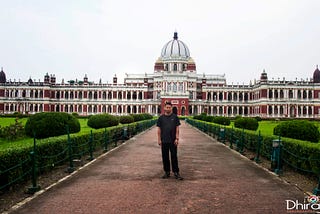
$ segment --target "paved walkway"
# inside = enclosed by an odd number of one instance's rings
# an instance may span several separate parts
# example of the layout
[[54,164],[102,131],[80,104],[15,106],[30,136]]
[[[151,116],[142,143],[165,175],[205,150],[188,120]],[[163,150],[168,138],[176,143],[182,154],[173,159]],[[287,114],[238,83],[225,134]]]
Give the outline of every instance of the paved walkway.
[[260,213],[286,213],[286,199],[303,201],[303,193],[295,188],[283,182],[278,178],[257,166],[249,160],[232,151],[222,144],[206,136],[183,122],[181,128],[178,154],[181,173],[185,180],[179,181],[172,177],[168,179],[160,179],[163,173],[160,148],[156,143],[156,127],[131,139],[124,145],[97,160],[92,164],[84,168],[73,176],[50,189],[24,205],[12,213],[52,213],[56,214],[73,213]]

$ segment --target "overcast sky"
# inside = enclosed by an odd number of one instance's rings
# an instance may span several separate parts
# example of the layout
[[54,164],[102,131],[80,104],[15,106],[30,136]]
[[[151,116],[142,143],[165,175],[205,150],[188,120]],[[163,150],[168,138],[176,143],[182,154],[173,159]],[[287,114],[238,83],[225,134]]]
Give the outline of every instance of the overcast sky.
[[310,78],[320,61],[320,0],[200,0],[196,1],[188,0],[77,0],[0,0],[0,65],[4,70],[8,79],[26,81],[30,78],[43,81],[44,74],[55,74],[58,82],[78,79],[82,80],[86,73],[90,81],[99,82],[100,77],[104,83],[112,81],[112,77],[116,74],[122,84],[125,73],[153,73],[154,63],[160,55],[162,47],[173,38],[173,34],[176,29],[179,37],[189,48],[190,53],[197,65],[197,74],[225,74],[228,84],[248,84],[250,80],[259,79],[264,68],[269,78],[293,80]]

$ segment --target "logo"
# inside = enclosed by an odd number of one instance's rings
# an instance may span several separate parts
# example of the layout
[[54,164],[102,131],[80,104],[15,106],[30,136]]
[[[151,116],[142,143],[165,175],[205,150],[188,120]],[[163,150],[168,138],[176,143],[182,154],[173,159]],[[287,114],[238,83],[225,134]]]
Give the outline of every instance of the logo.
[[312,195],[305,197],[303,202],[299,202],[298,200],[286,200],[286,208],[288,213],[304,213],[309,212],[316,213],[320,213],[320,196]]

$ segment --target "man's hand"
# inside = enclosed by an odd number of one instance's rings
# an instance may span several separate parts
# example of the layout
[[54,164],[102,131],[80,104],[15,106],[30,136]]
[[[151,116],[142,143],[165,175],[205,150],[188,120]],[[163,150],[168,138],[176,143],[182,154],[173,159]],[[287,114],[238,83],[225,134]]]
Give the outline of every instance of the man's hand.
[[177,147],[179,143],[179,139],[176,138],[174,142],[174,143]]
[[158,145],[161,146],[162,144],[161,140],[158,140]]

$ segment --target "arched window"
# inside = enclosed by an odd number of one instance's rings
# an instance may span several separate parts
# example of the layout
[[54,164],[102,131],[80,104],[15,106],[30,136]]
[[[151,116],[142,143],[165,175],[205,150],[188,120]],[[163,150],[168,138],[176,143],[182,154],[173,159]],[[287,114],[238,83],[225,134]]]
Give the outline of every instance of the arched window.
[[273,98],[273,94],[271,89],[269,89],[269,97],[270,99]]
[[232,108],[230,107],[228,107],[228,115],[231,115],[232,113]]
[[176,92],[177,92],[177,83],[175,81],[173,84],[173,91]]
[[298,90],[297,97],[299,99],[301,99],[301,92],[302,91]]
[[137,98],[137,94],[134,90],[133,94],[132,99],[136,100]]
[[182,92],[183,90],[183,83],[181,81],[179,84],[179,89],[178,90]]
[[207,100],[211,100],[211,93],[209,92],[208,91]]
[[243,96],[242,92],[240,93],[239,94],[239,101],[242,101],[243,100]]
[[278,99],[278,90],[276,90],[275,89],[274,94],[275,99]]
[[247,101],[248,101],[248,93],[245,93],[244,96],[244,100]]
[[293,98],[293,91],[291,90],[289,90],[289,98]]
[[171,91],[171,83],[168,83],[167,86],[167,91]]
[[173,68],[174,71],[177,71],[177,65],[178,64],[174,63]]
[[268,110],[268,114],[271,115],[273,111],[272,110],[272,106],[269,106]]

